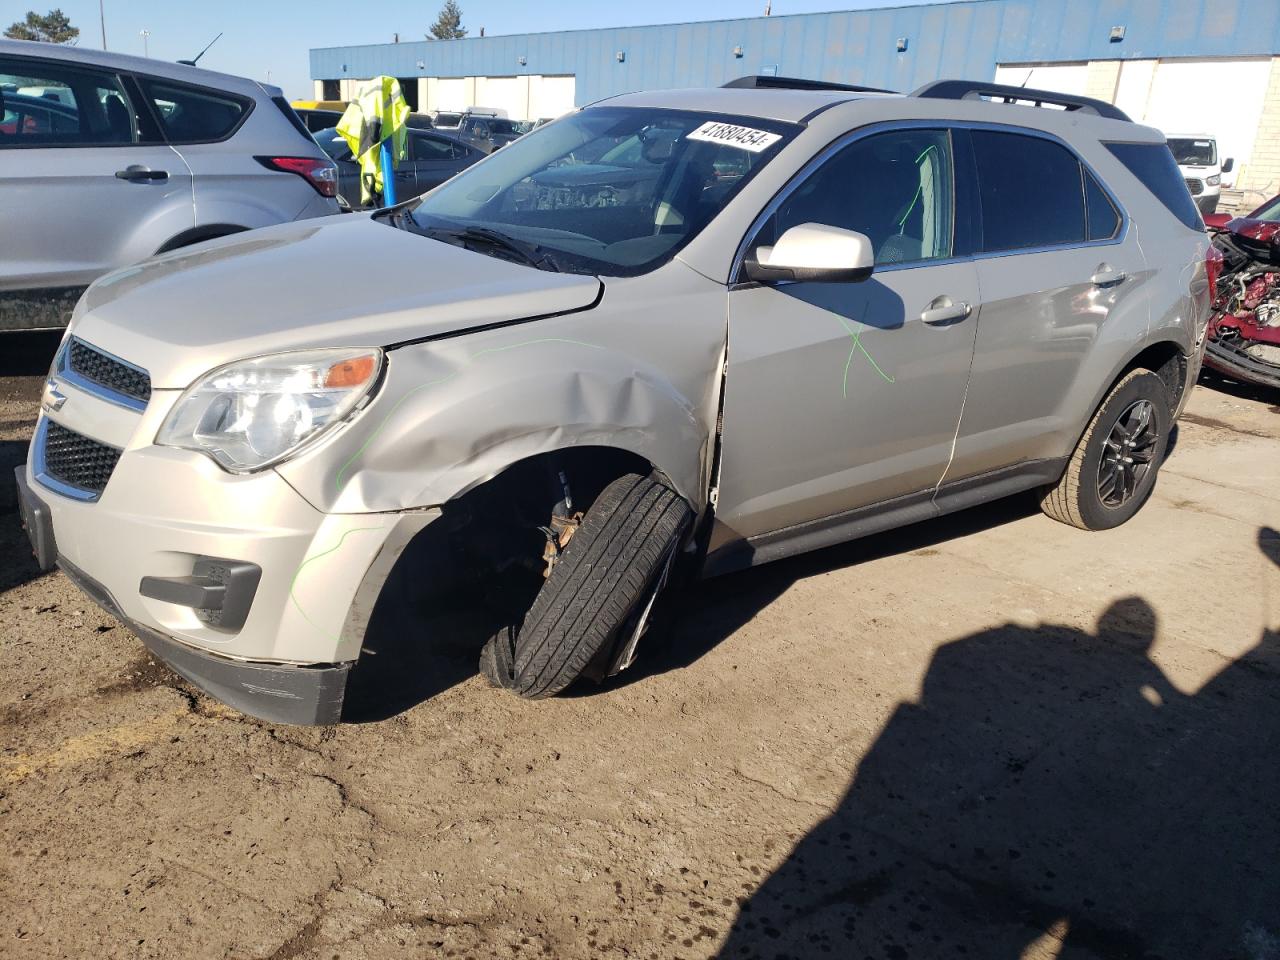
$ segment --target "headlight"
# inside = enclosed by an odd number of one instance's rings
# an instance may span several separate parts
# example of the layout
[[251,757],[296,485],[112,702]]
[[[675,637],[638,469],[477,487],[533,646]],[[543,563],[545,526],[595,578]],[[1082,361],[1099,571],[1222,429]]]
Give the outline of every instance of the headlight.
[[234,474],[257,471],[280,461],[346,417],[367,398],[378,379],[384,357],[379,349],[326,349],[276,355],[236,362],[211,371],[187,389],[170,413],[155,439],[157,444],[194,450],[208,455]]
[[1206,182],[1208,186],[1216,186],[1220,185],[1221,177],[1218,173],[1207,177]]

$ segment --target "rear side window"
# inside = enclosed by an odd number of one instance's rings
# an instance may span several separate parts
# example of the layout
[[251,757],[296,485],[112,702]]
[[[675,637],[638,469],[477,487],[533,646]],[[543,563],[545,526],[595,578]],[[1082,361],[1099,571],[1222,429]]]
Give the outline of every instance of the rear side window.
[[145,92],[151,100],[158,114],[166,137],[169,141],[190,143],[216,141],[228,137],[238,126],[250,107],[249,101],[231,95],[150,78],[139,78]]
[[455,156],[453,145],[449,142],[435,137],[423,136],[411,136],[413,159],[423,161],[433,161],[452,160]]
[[1120,217],[1109,197],[1090,171],[1083,169],[1086,200],[1087,224],[1087,238],[1091,241],[1112,239],[1118,232],[1120,225]]
[[0,57],[0,148],[31,146],[80,146],[131,143],[138,141],[136,120],[128,98],[115,74],[71,65],[38,63]]
[[1167,146],[1162,144],[1106,143],[1107,148],[1181,223],[1194,230],[1203,230],[1203,222],[1172,154]]
[[1084,242],[1086,235],[1086,213],[1081,164],[1074,154],[1058,144],[1042,138],[1010,133],[974,130],[971,134],[978,174],[983,231],[983,250],[989,252],[1006,251]]

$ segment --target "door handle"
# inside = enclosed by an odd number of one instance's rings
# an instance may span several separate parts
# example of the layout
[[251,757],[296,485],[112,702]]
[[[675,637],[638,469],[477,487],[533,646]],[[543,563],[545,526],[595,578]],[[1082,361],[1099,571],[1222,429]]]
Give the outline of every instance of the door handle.
[[1090,278],[1090,282],[1097,286],[1105,286],[1118,284],[1127,279],[1127,272],[1113,268],[1106,264],[1100,264],[1094,273]]
[[152,181],[167,180],[169,175],[167,171],[161,170],[153,170],[141,165],[131,165],[126,168],[115,172],[115,177],[122,180],[137,182],[142,181]]
[[943,325],[964,320],[972,313],[972,306],[965,301],[951,302],[949,298],[943,297],[935,300],[932,305],[920,313],[920,321],[930,325]]

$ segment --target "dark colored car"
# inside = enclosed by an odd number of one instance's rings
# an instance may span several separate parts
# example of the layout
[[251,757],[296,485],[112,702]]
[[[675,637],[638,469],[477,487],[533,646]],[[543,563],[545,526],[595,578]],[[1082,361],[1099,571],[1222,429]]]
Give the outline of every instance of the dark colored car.
[[309,131],[314,133],[336,126],[341,119],[342,111],[302,108],[295,108],[295,112]]
[[526,131],[519,122],[503,118],[484,115],[467,115],[462,120],[457,132],[458,138],[487,154],[516,140]]
[[[427,192],[482,158],[484,153],[455,138],[436,131],[429,132],[411,128],[408,133],[407,146],[408,157],[396,170],[397,198],[401,200]],[[315,138],[325,152],[337,163],[339,171],[339,196],[353,209],[361,208],[360,170],[346,142],[333,127],[315,132]]]
[[80,129],[78,111],[55,99],[18,94],[5,90],[0,92],[0,135],[17,136],[20,132],[24,135],[52,135],[64,133],[78,133]]

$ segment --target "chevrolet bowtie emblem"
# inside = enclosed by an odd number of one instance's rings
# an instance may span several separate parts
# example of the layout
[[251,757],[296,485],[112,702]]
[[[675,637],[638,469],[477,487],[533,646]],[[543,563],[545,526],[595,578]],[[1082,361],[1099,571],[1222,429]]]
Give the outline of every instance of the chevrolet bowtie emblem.
[[57,412],[62,408],[68,398],[57,389],[57,384],[52,380],[48,380],[45,385],[41,401],[41,409],[48,412]]

